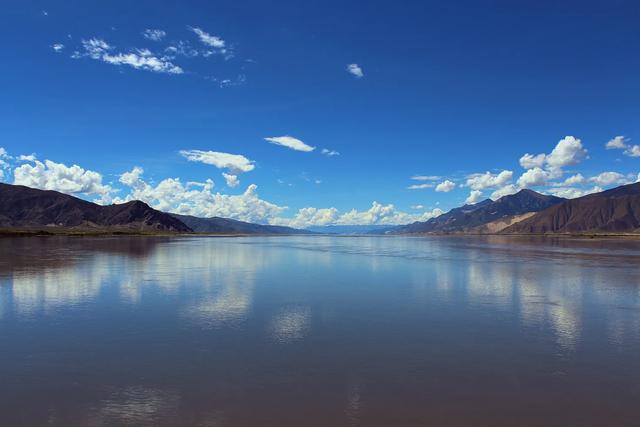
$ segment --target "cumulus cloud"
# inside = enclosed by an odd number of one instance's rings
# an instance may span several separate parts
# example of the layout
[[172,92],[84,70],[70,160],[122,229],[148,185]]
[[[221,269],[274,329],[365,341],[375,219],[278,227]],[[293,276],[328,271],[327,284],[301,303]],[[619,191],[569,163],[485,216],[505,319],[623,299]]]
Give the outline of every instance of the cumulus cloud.
[[44,163],[36,160],[33,165],[29,164],[23,164],[15,168],[14,173],[14,184],[27,186],[45,190],[52,190],[70,194],[74,194],[81,193],[89,195],[99,195],[106,196],[114,190],[109,185],[103,184],[101,174],[97,172],[84,169],[77,165],[67,166],[61,163],[57,163],[46,159]]
[[267,141],[273,144],[283,146],[289,148],[293,150],[307,152],[314,151],[315,147],[306,144],[302,141],[296,138],[289,136],[281,136],[279,137],[271,137],[263,138]]
[[569,177],[563,182],[557,185],[558,186],[570,187],[571,186],[582,184],[586,181],[585,177],[581,174],[579,173]]
[[145,29],[142,33],[143,36],[147,39],[154,41],[159,41],[163,39],[166,35],[166,32],[162,30],[156,29]]
[[449,180],[445,180],[437,185],[435,188],[436,193],[437,192],[444,192],[446,193],[452,191],[455,187],[455,183]]
[[508,184],[503,187],[496,190],[491,194],[490,198],[493,200],[497,200],[505,196],[517,193],[519,189],[515,185],[511,184]]
[[482,190],[488,188],[492,188],[504,186],[506,184],[512,179],[513,172],[508,170],[504,170],[498,174],[493,174],[489,172],[485,172],[484,174],[473,174],[468,176],[466,182],[466,186],[470,187],[473,190]]
[[630,157],[640,157],[640,145],[634,145],[629,147],[622,153]]
[[606,149],[624,149],[627,147],[627,143],[629,140],[623,136],[616,136],[610,140],[605,144]]
[[587,157],[587,151],[583,146],[581,140],[572,136],[567,136],[559,141],[556,146],[549,155],[546,156],[545,162],[550,172],[556,172],[556,174],[562,174],[562,168],[577,164]]
[[581,197],[586,195],[603,191],[602,187],[596,186],[590,189],[581,189],[573,187],[558,187],[550,189],[549,192],[555,196],[570,199]]
[[87,57],[114,65],[126,65],[136,69],[146,70],[159,73],[180,74],[184,72],[180,66],[173,64],[167,57],[159,57],[155,55],[148,49],[136,49],[130,52],[124,53],[117,53],[113,52],[114,48],[102,39],[92,38],[88,40],[82,40],[82,51],[76,51],[71,57],[78,58]]
[[519,163],[524,169],[541,168],[543,167],[546,158],[546,154],[542,153],[537,155],[534,155],[527,153],[520,158]]
[[199,162],[215,166],[220,169],[225,169],[235,173],[249,172],[255,168],[254,162],[241,155],[210,151],[196,150],[181,150],[179,153],[190,161]]
[[33,153],[29,155],[19,155],[17,159],[19,161],[29,161],[31,162],[36,160],[36,157]]
[[238,179],[237,175],[229,174],[223,172],[222,175],[224,178],[228,187],[233,188],[237,187],[240,183],[239,179]]
[[338,151],[332,150],[325,148],[323,148],[321,152],[323,154],[327,156],[339,156],[340,154]]
[[290,219],[282,218],[274,219],[271,223],[282,225],[286,225],[298,228],[307,228],[313,226],[340,225],[394,225],[411,223],[417,221],[424,221],[440,215],[444,212],[438,208],[418,214],[409,214],[396,209],[393,204],[384,205],[374,201],[369,209],[365,211],[361,211],[354,209],[344,213],[340,213],[339,210],[333,207],[329,208],[322,208],[308,207],[300,209],[294,217]]
[[465,201],[465,204],[467,204],[471,205],[476,203],[482,200],[482,191],[478,190],[472,190],[469,195]]
[[517,182],[518,186],[521,188],[527,188],[546,185],[549,179],[552,178],[552,174],[538,167],[530,169],[521,175]]
[[554,148],[551,153],[534,155],[527,153],[520,158],[520,165],[525,169],[529,170],[533,169],[544,170],[549,173],[548,178],[558,178],[562,176],[564,167],[574,165],[578,163],[587,157],[587,151],[583,146],[581,140],[572,136],[567,136],[559,141]]
[[362,68],[357,64],[353,63],[347,65],[346,70],[357,78],[362,78],[364,75]]
[[590,178],[589,177],[589,181],[594,183],[599,186],[607,186],[616,184],[619,185],[627,183],[628,181],[625,176],[620,173],[616,172],[603,172],[598,175]]
[[56,43],[51,46],[51,48],[56,52],[60,52],[65,48],[64,44],[60,43]]
[[134,169],[121,175],[120,182],[130,187],[130,193],[123,198],[113,200],[119,203],[131,200],[142,200],[157,209],[168,212],[205,217],[217,216],[259,223],[267,223],[278,216],[285,210],[287,206],[279,206],[259,198],[256,185],[252,184],[248,186],[244,193],[237,195],[228,195],[213,192],[214,182],[209,179],[202,183],[195,183],[183,184],[179,178],[166,178],[154,186],[142,180],[143,168],[135,167]]
[[423,183],[421,184],[414,184],[407,187],[407,189],[412,190],[417,190],[429,188],[432,188],[436,185],[432,183]]
[[632,140],[623,136],[617,136],[609,140],[606,144],[606,149],[620,149],[624,150],[623,154],[630,157],[640,157],[640,145],[632,145],[628,143]]

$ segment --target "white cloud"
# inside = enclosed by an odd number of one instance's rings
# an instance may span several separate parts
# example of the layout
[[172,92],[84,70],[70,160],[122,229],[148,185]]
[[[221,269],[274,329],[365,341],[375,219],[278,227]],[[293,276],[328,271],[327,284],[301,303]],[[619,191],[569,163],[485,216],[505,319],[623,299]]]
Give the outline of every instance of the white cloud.
[[606,149],[623,149],[627,148],[627,142],[630,140],[622,136],[617,136],[609,140],[606,144]]
[[298,151],[308,152],[313,151],[315,147],[307,145],[302,141],[296,138],[289,136],[282,136],[278,137],[271,137],[263,138],[267,141],[273,144],[282,146]]
[[353,63],[354,64],[348,64],[346,68],[346,70],[357,78],[362,78],[364,75],[362,68],[357,64]]
[[69,166],[48,160],[43,163],[36,160],[34,165],[28,164],[23,164],[15,168],[14,173],[14,184],[27,186],[45,190],[52,190],[70,194],[75,194],[80,193],[92,195],[99,195],[106,196],[114,190],[108,185],[102,183],[102,175],[97,172],[84,169],[77,165]]
[[180,74],[184,73],[182,68],[174,64],[164,57],[157,57],[149,49],[140,49],[127,53],[111,53],[114,48],[102,39],[93,38],[88,40],[82,40],[82,45],[84,52],[75,52],[72,57],[76,58],[87,57],[114,65],[127,65],[132,67],[138,69],[161,73],[176,74]]
[[1,147],[0,148],[0,158],[7,158],[9,157],[7,152],[5,148]]
[[455,183],[449,180],[445,180],[437,185],[435,188],[436,193],[437,192],[444,192],[446,193],[452,191],[455,187]]
[[[132,171],[121,174],[120,181],[131,188],[130,194],[123,198],[114,200],[119,203],[131,200],[142,200],[157,209],[174,213],[184,214],[205,217],[217,216],[259,223],[267,223],[281,214],[287,208],[263,200],[258,197],[256,185],[252,184],[248,186],[244,193],[237,195],[229,195],[211,192],[215,184],[209,179],[202,183],[191,183],[184,185],[179,178],[168,178],[161,181],[155,186],[149,184],[142,179],[143,169],[136,166]],[[193,186],[201,188],[192,190]]]
[[549,172],[537,167],[525,171],[518,180],[517,183],[520,188],[527,188],[546,185],[548,181],[553,175]]
[[196,27],[187,27],[197,35],[202,43],[210,49],[198,53],[205,57],[215,54],[222,54],[227,60],[233,56],[232,48],[228,47],[226,42],[221,37],[209,34],[201,29]]
[[472,190],[469,195],[465,201],[465,204],[474,204],[482,200],[482,191],[478,190]]
[[493,200],[497,200],[505,196],[517,193],[519,188],[512,184],[508,184],[508,185],[498,189],[491,194],[490,198]]
[[36,158],[35,154],[30,154],[32,155],[19,155],[17,159],[19,160],[17,161],[31,161],[31,162],[36,160]]
[[237,187],[240,183],[239,179],[238,179],[237,175],[229,174],[223,172],[222,175],[224,178],[228,187],[233,188]]
[[196,150],[181,150],[179,153],[190,161],[199,162],[212,165],[222,169],[228,169],[229,171],[237,173],[248,172],[255,168],[254,162],[241,155],[232,154],[220,152]]
[[290,226],[296,228],[306,228],[312,226],[323,226],[335,224],[339,217],[339,211],[335,208],[324,208],[307,207],[299,209],[298,213],[291,219],[280,219],[273,221],[273,223]]
[[1,168],[0,170],[0,180],[3,180],[4,178],[4,172]]
[[414,184],[407,187],[407,189],[412,190],[417,190],[429,188],[433,188],[435,185],[436,184],[428,183],[424,183],[422,184]]
[[622,153],[630,157],[640,157],[640,145],[632,145],[634,146],[630,146]]
[[439,176],[419,175],[415,175],[411,177],[412,180],[423,181],[436,181],[442,178]]
[[593,188],[585,190],[572,187],[559,187],[550,189],[549,192],[555,196],[564,198],[571,199],[584,196],[590,194],[600,192],[604,189],[597,186],[593,187]]
[[617,184],[619,185],[624,184],[628,181],[625,176],[617,172],[603,172],[598,175],[590,178],[589,177],[589,181],[593,182],[599,186],[607,186]]
[[321,152],[323,154],[327,156],[339,156],[340,154],[340,153],[334,150],[326,149],[328,148],[323,148]]
[[56,52],[61,52],[64,48],[65,47],[64,44],[60,43],[56,43],[51,46],[51,48]]
[[359,211],[355,209],[342,214],[335,208],[320,208],[308,207],[300,209],[293,219],[278,218],[271,222],[275,224],[286,225],[298,228],[306,228],[312,226],[341,225],[394,225],[411,223],[417,221],[425,221],[429,219],[442,214],[442,210],[437,208],[420,214],[410,214],[397,210],[393,204],[384,205],[374,201],[370,209],[363,211]]
[[189,27],[193,32],[198,35],[199,38],[202,43],[213,48],[220,49],[225,49],[226,43],[221,37],[209,34],[201,29],[196,27]]
[[557,184],[557,186],[561,186],[568,187],[575,185],[583,184],[586,180],[584,176],[582,174],[578,173],[568,178],[563,182],[559,184]]
[[581,140],[572,136],[567,136],[559,141],[556,146],[548,156],[547,154],[545,161],[548,167],[548,170],[557,176],[562,174],[562,168],[573,165],[578,163],[587,157],[587,151],[582,145]]
[[156,29],[147,29],[142,32],[143,36],[147,39],[154,41],[159,41],[163,39],[166,35],[166,32],[162,30]]
[[547,179],[562,177],[564,167],[574,165],[578,163],[587,157],[587,151],[583,146],[580,139],[571,136],[567,136],[559,141],[554,148],[551,153],[534,155],[527,153],[522,156],[519,161],[520,165],[525,169],[531,170],[536,169],[540,170],[544,169],[548,174]]
[[514,172],[508,170],[504,170],[498,174],[493,174],[489,172],[485,172],[484,174],[473,174],[468,176],[466,182],[466,186],[470,187],[473,190],[480,190],[488,188],[500,187],[503,186],[511,180]]
[[628,143],[632,140],[623,136],[617,136],[612,139],[608,141],[606,145],[606,149],[620,149],[624,150],[623,154],[630,157],[640,157],[640,145],[631,145]]
[[541,168],[544,164],[546,157],[547,156],[543,153],[536,155],[534,155],[527,153],[520,158],[519,162],[521,166],[525,169],[531,169],[536,167]]

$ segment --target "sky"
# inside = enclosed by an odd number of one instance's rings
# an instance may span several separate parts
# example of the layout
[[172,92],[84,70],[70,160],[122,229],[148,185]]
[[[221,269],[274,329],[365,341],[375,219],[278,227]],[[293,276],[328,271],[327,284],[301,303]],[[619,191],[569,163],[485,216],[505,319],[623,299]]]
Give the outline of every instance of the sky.
[[456,1],[135,1],[5,1],[0,22],[0,181],[60,191],[103,204],[140,199],[161,210],[206,217],[220,216],[255,222],[306,227],[314,225],[399,224],[428,219],[457,206],[514,193],[523,188],[570,198],[637,181],[640,177],[640,3],[633,1]]

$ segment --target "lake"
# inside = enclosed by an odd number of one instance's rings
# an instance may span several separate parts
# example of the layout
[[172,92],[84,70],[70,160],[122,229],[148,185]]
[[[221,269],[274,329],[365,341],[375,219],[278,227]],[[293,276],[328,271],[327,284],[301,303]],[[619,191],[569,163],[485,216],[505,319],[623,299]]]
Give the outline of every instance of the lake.
[[0,426],[105,426],[109,425],[288,426],[638,426],[640,420],[640,241],[499,237],[215,237],[35,237],[0,238]]

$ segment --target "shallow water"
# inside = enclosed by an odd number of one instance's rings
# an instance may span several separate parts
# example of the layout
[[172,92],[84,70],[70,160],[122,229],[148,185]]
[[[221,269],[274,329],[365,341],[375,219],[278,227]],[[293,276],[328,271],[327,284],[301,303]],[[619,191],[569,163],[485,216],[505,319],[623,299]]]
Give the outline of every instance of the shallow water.
[[200,238],[113,237],[109,238],[37,237],[0,239],[0,426],[79,425],[326,426],[543,426],[638,426],[640,408],[640,242],[631,240],[587,240],[481,237],[298,237]]

